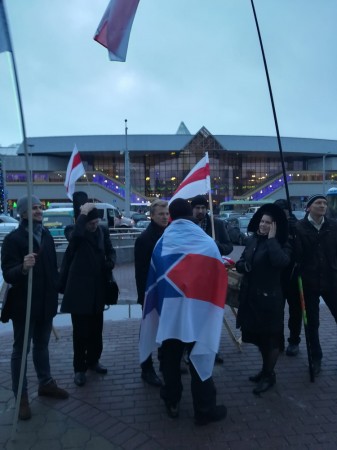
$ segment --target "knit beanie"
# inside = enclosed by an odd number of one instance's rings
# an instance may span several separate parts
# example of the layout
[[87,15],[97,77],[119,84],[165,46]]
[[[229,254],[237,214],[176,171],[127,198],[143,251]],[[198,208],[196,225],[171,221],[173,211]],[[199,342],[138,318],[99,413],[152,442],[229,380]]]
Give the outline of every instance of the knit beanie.
[[201,195],[198,195],[194,197],[191,202],[191,207],[193,208],[197,205],[202,205],[206,207],[207,209],[208,205],[208,203],[207,198]]
[[321,194],[315,194],[311,196],[308,199],[306,206],[306,208],[309,208],[315,200],[320,199],[322,199],[327,200],[326,196],[325,196]]
[[[28,210],[28,196],[23,196],[25,197],[21,197],[17,202],[17,213],[21,216],[27,212]],[[32,202],[32,206],[37,205],[41,205],[41,201],[40,200],[37,196],[33,195],[31,196]]]
[[191,206],[189,202],[188,201],[181,198],[176,198],[169,206],[169,211],[171,219],[174,220],[181,218],[188,218],[192,217],[193,214]]

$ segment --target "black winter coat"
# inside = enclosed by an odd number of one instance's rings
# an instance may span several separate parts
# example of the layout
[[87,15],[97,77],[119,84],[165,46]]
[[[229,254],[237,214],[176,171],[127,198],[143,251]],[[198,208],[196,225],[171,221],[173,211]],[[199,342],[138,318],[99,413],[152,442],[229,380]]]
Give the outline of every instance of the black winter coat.
[[[226,255],[230,254],[233,250],[233,245],[230,239],[224,223],[222,220],[215,218],[214,220],[215,242],[219,250],[221,255]],[[212,231],[211,220],[207,213],[206,217],[207,217],[206,233],[212,238]]]
[[145,293],[148,273],[151,261],[152,253],[155,246],[157,242],[160,238],[164,232],[165,228],[158,226],[155,222],[151,221],[151,222],[148,226],[141,234],[136,240],[134,249],[135,265],[135,274],[138,297],[138,303],[142,305],[144,304]]
[[61,307],[62,312],[81,315],[90,315],[99,313],[104,310],[106,297],[106,281],[110,278],[112,270],[115,264],[116,254],[111,243],[108,230],[106,227],[99,226],[95,232],[86,231],[85,226],[87,222],[85,215],[80,215],[75,225],[67,250],[68,254],[62,263],[61,272],[61,279],[66,279]]
[[[33,238],[33,252],[37,254],[35,266],[33,268],[33,277],[31,307],[31,318],[51,320],[57,314],[58,300],[58,293],[57,289],[58,279],[58,275],[56,254],[54,242],[48,230],[43,227],[42,232],[41,245]],[[28,232],[26,229],[27,223],[21,223],[18,228],[7,235],[4,240],[1,251],[1,264],[4,280],[8,283],[12,285],[8,293],[9,305],[9,317],[12,319],[23,319],[26,315],[28,276],[22,273],[24,256],[29,253],[28,244]]]
[[255,234],[248,239],[245,249],[236,265],[237,271],[244,274],[239,296],[239,305],[237,321],[237,327],[241,327],[244,336],[245,332],[250,333],[277,333],[281,330],[283,325],[284,303],[281,286],[281,271],[290,263],[290,249],[287,243],[282,249],[280,244],[276,238],[267,239],[268,237]]
[[312,225],[307,217],[297,222],[296,227],[296,255],[300,273],[302,277],[304,290],[309,290],[318,294],[325,291],[331,291],[337,294],[337,222],[332,219],[328,219],[325,217],[323,225],[319,231]]

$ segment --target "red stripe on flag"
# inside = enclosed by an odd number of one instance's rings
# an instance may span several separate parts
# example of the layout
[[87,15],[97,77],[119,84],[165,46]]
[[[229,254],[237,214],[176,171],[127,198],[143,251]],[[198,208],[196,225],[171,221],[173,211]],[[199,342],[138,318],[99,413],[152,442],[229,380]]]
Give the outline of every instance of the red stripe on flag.
[[209,165],[207,162],[206,166],[203,167],[197,170],[189,177],[184,180],[179,186],[175,193],[179,192],[181,189],[187,185],[197,181],[203,180],[206,179],[210,174]]
[[196,254],[188,254],[167,274],[168,278],[182,291],[185,297],[209,302],[222,308],[224,307],[227,289],[227,272],[223,263],[217,259],[207,256]]
[[77,152],[74,156],[72,163],[72,169],[73,169],[80,164],[81,164],[81,158],[79,153]]

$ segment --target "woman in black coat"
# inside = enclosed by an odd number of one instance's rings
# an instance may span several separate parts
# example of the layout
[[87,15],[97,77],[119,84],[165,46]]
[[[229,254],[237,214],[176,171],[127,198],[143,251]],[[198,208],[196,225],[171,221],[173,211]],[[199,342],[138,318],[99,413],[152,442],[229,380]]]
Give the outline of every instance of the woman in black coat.
[[257,211],[251,220],[247,230],[254,233],[248,240],[245,249],[236,265],[237,272],[244,274],[240,290],[237,326],[241,328],[243,341],[255,344],[261,352],[263,363],[261,371],[256,375],[248,378],[252,381],[258,383],[253,392],[257,394],[264,392],[274,385],[276,380],[274,369],[279,353],[279,345],[283,324],[284,303],[280,278],[282,270],[290,263],[290,250],[287,244],[287,220],[283,211],[277,206],[273,204],[265,204]]
[[116,254],[109,237],[108,229],[99,225],[99,214],[93,203],[85,203],[81,208],[81,213],[77,220],[62,264],[60,277],[61,281],[60,291],[64,293],[60,312],[71,313],[73,328],[73,343],[74,357],[73,362],[75,375],[74,379],[75,385],[82,386],[86,383],[85,373],[88,368],[102,374],[107,373],[107,369],[101,365],[99,361],[103,348],[102,332],[103,328],[103,313],[105,305],[106,295],[105,285],[107,281],[112,275],[112,270],[115,264]]

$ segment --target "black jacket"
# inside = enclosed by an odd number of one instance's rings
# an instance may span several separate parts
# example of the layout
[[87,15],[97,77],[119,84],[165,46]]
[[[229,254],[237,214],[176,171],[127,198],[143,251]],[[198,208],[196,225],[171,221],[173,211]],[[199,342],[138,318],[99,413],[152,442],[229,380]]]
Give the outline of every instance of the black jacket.
[[134,249],[135,269],[135,274],[138,298],[138,303],[142,305],[144,304],[146,285],[148,273],[151,261],[152,253],[155,246],[157,242],[160,238],[164,232],[165,228],[158,226],[155,222],[151,221],[151,222],[148,226],[141,234],[136,240]]
[[260,236],[256,234],[248,238],[246,247],[236,265],[237,271],[244,274],[239,296],[239,305],[237,321],[237,326],[242,328],[242,332],[257,333],[276,333],[281,330],[283,325],[284,303],[281,285],[281,272],[290,263],[290,250],[287,243],[282,247],[276,238],[268,239],[268,236]]
[[[230,239],[224,223],[221,219],[214,218],[215,243],[217,245],[221,255],[226,255],[230,254],[233,250],[233,245]],[[207,219],[206,232],[212,238],[212,233],[211,220],[208,214],[206,214]]]
[[[58,294],[57,290],[58,276],[56,253],[53,239],[48,230],[43,227],[42,232],[41,245],[33,238],[33,252],[37,254],[36,261],[33,271],[33,278],[31,308],[31,318],[51,320],[56,314],[58,305]],[[22,319],[26,314],[28,275],[22,274],[24,256],[29,253],[27,224],[22,222],[17,229],[8,234],[5,238],[1,250],[1,264],[4,278],[6,282],[12,285],[8,293],[9,305],[9,318]]]
[[302,277],[303,285],[304,289],[308,289],[318,294],[324,291],[328,291],[337,292],[337,222],[332,219],[328,219],[325,217],[323,225],[319,231],[312,225],[307,217],[297,222],[296,227],[296,257],[299,267],[299,271]]
[[64,290],[64,294],[61,306],[61,311],[66,313],[90,315],[102,312],[104,309],[106,297],[106,281],[110,276],[116,260],[116,253],[112,246],[107,228],[102,226],[98,226],[97,230],[93,232],[86,231],[85,226],[87,222],[85,215],[80,215],[75,225],[67,250],[68,254],[63,260],[61,270],[61,279],[66,279]]

